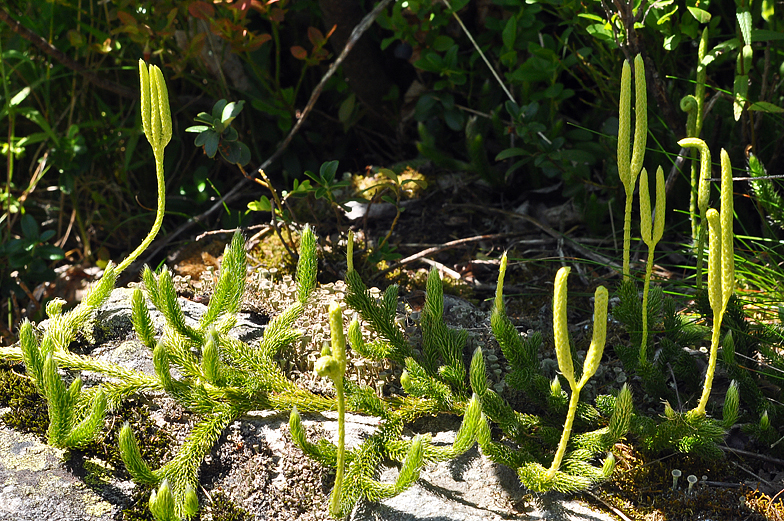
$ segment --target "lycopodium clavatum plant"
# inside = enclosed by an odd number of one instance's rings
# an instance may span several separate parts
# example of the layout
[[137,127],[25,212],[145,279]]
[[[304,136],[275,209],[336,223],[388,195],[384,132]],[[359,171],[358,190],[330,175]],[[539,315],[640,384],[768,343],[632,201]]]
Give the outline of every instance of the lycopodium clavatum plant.
[[635,73],[635,124],[633,145],[630,145],[631,125],[631,68],[627,60],[623,62],[619,108],[619,121],[617,155],[618,173],[625,190],[624,234],[623,249],[623,278],[628,281],[630,274],[631,216],[633,197],[637,179],[642,167],[647,140],[647,92],[644,63],[641,55],[637,55],[634,61]]
[[330,502],[330,514],[334,517],[339,517],[341,513],[340,501],[345,463],[345,396],[343,383],[346,367],[346,342],[343,327],[343,319],[340,305],[336,302],[332,302],[329,308],[329,313],[331,333],[331,346],[325,345],[322,355],[315,363],[314,370],[319,376],[331,378],[335,387],[338,417],[338,441],[336,455],[336,471],[335,482]]
[[[98,361],[69,352],[68,347],[80,331],[89,334],[88,328],[96,311],[111,293],[118,275],[125,269],[148,247],[160,229],[165,210],[164,149],[173,135],[167,88],[161,70],[155,65],[148,66],[140,59],[139,66],[143,131],[153,149],[155,160],[158,191],[158,208],[152,229],[140,245],[117,266],[108,264],[100,280],[94,284],[79,304],[68,312],[63,312],[64,300],[55,298],[46,305],[50,325],[42,336],[37,336],[30,322],[26,320],[20,325],[20,341],[18,347],[0,348],[0,358],[24,360],[27,372],[48,404],[50,422],[47,441],[53,446],[65,448],[83,446],[94,438],[102,424],[105,409],[118,403],[118,386],[99,386],[84,390],[81,378],[77,377],[67,388],[58,371],[60,367],[78,370],[93,370],[117,377],[129,376],[123,368],[102,366]],[[128,378],[126,385],[142,387],[150,382],[145,376],[138,379]]]
[[[389,287],[379,302],[374,299],[353,267],[353,234],[349,233],[346,302],[380,337],[369,344],[363,340],[358,319],[352,320],[347,333],[348,343],[353,351],[371,360],[392,360],[405,364],[406,368],[399,381],[409,396],[384,398],[369,386],[358,386],[343,377],[338,360],[341,340],[335,347],[335,332],[343,327],[338,307],[330,322],[333,334],[333,343],[326,355],[326,349],[316,368],[335,382],[338,391],[337,380],[343,379],[347,409],[379,417],[382,421],[376,432],[350,450],[343,448],[340,433],[338,446],[324,439],[315,444],[307,441],[298,411],[292,411],[289,423],[293,439],[306,454],[327,466],[338,468],[330,503],[330,512],[335,517],[347,516],[360,499],[376,501],[399,494],[415,482],[423,465],[455,458],[473,446],[481,418],[481,407],[478,397],[467,398],[465,381],[447,377],[448,367],[455,367],[458,349],[462,353],[465,336],[447,328],[443,321],[443,290],[437,270],[430,273],[425,308],[431,309],[430,327],[423,330],[424,341],[430,344],[434,370],[430,371],[414,360],[413,350],[396,322],[397,286]],[[403,427],[420,416],[446,412],[463,415],[462,423],[451,446],[434,446],[430,434],[418,435],[411,439],[402,438]],[[385,483],[377,481],[378,466],[385,460],[401,462],[400,472],[394,483]]]
[[[316,394],[299,386],[285,369],[291,361],[280,359],[304,335],[294,325],[311,303],[317,276],[316,236],[308,225],[301,230],[294,301],[270,320],[261,339],[248,344],[231,335],[245,290],[247,266],[243,236],[237,232],[225,250],[215,289],[203,315],[196,321],[186,320],[170,270],[142,270],[143,287],[131,291],[131,322],[138,338],[151,353],[154,371],[146,373],[74,353],[67,349],[80,331],[89,337],[89,323],[113,289],[116,276],[141,254],[159,230],[164,210],[163,151],[173,132],[162,71],[140,62],[142,122],[155,156],[159,191],[158,215],[148,238],[118,266],[111,265],[79,305],[65,313],[63,300],[53,300],[45,307],[50,319],[46,330],[39,334],[28,321],[21,324],[19,345],[0,349],[0,358],[25,361],[26,372],[49,404],[48,442],[59,447],[83,447],[104,424],[104,414],[130,397],[165,395],[192,414],[193,428],[169,460],[154,465],[143,458],[132,426],[126,423],[119,429],[118,444],[123,463],[134,481],[153,490],[148,504],[156,521],[193,518],[198,512],[199,468],[228,426],[253,410],[288,411],[291,438],[309,457],[336,471],[329,506],[331,517],[347,517],[359,501],[377,501],[400,493],[416,482],[424,465],[456,458],[477,443],[486,457],[514,469],[523,485],[534,491],[578,491],[609,477],[615,467],[614,446],[630,432],[650,451],[676,450],[714,457],[720,455],[718,444],[739,416],[739,386],[733,381],[726,394],[721,419],[711,419],[709,405],[721,343],[724,363],[732,362],[736,339],[729,333],[722,337],[721,326],[734,289],[732,177],[728,154],[722,150],[721,210],[708,209],[709,152],[702,142],[692,137],[680,144],[700,148],[701,162],[698,203],[708,239],[708,296],[713,313],[710,354],[699,401],[687,412],[673,410],[664,370],[671,365],[673,375],[695,374],[696,365],[682,347],[697,344],[708,328],[688,324],[658,287],[649,289],[654,251],[663,234],[665,205],[663,169],[657,168],[655,214],[651,208],[648,173],[642,167],[647,132],[645,73],[640,56],[635,59],[636,111],[635,138],[631,147],[631,67],[624,63],[619,121],[618,168],[627,195],[624,231],[624,278],[613,314],[628,326],[632,346],[615,348],[625,367],[665,402],[663,420],[634,414],[631,390],[626,385],[597,396],[588,392],[602,367],[608,324],[608,292],[602,285],[594,292],[593,333],[581,367],[576,365],[567,322],[569,266],[560,269],[555,278],[553,301],[553,341],[558,374],[547,373],[540,355],[546,341],[540,333],[520,334],[507,315],[503,292],[508,257],[502,257],[489,325],[502,353],[490,354],[490,345],[469,348],[467,331],[449,327],[445,319],[443,283],[436,269],[429,272],[419,326],[422,336],[410,335],[401,328],[397,285],[390,286],[379,296],[365,285],[353,263],[353,234],[348,234],[345,301],[329,305],[331,340],[311,369],[332,382],[335,393]],[[641,236],[648,249],[642,304],[629,274],[631,200],[640,176]],[[346,378],[354,355],[395,369],[401,375],[386,390]],[[407,434],[415,419],[438,414],[453,415],[460,424],[451,445],[434,445],[430,433]],[[301,417],[337,410],[337,444],[325,439],[309,442]],[[346,440],[346,415],[350,412],[378,417],[378,428],[360,441]],[[224,106],[204,121],[224,132],[239,109]],[[504,380],[491,386],[486,361],[509,364]],[[102,383],[88,388],[78,376],[67,384],[60,372],[92,372]],[[388,483],[378,480],[381,464],[400,467],[397,478]],[[523,396],[519,411],[509,403],[506,388]],[[776,436],[765,413],[756,431]],[[150,308],[158,309],[165,324],[159,333],[153,323]],[[344,330],[344,316],[355,315]]]
[[[708,457],[720,457],[722,452],[718,445],[738,419],[740,398],[738,384],[733,379],[726,393],[721,420],[710,418],[706,410],[713,386],[718,357],[722,320],[734,290],[733,182],[729,157],[726,151],[721,150],[721,190],[720,211],[710,208],[705,213],[708,229],[708,296],[713,315],[710,352],[700,398],[696,406],[686,412],[676,411],[665,401],[665,420],[654,427],[649,420],[643,428],[643,441],[650,449],[659,450],[673,448],[682,452],[696,453]],[[724,344],[732,350],[731,332],[725,336]]]
[[711,153],[706,143],[702,140],[698,138],[684,138],[677,143],[681,146],[688,148],[695,148],[699,151],[700,159],[700,164],[699,179],[697,189],[696,205],[699,212],[699,224],[696,235],[695,250],[697,256],[696,277],[696,285],[697,289],[701,289],[703,284],[703,270],[704,248],[707,235],[707,214],[710,195],[711,159]]
[[[484,421],[480,423],[478,441],[484,454],[495,461],[515,469],[523,485],[534,491],[573,491],[583,489],[610,476],[614,467],[614,457],[609,451],[628,431],[633,411],[631,392],[625,385],[616,396],[604,395],[597,397],[597,409],[580,401],[580,392],[599,368],[605,344],[608,296],[607,290],[601,287],[596,290],[593,338],[580,375],[574,369],[566,320],[566,279],[570,268],[562,268],[557,274],[553,301],[554,321],[554,340],[561,377],[569,386],[571,397],[562,390],[559,376],[550,383],[541,375],[537,353],[542,344],[542,337],[537,333],[526,336],[519,334],[507,316],[503,299],[503,282],[508,261],[505,254],[502,259],[491,318],[492,331],[512,369],[505,379],[510,387],[520,390],[550,413],[539,415],[517,412],[504,399],[488,386],[481,349],[477,349],[471,362],[470,379],[472,388],[481,401]],[[603,428],[574,434],[574,420],[579,417],[581,424],[605,423]],[[491,437],[490,422],[497,424],[502,430],[508,443],[495,442]],[[607,455],[601,468],[592,465],[590,460],[603,453]],[[567,418],[560,425],[556,419],[562,411]]]
[[664,229],[666,197],[663,170],[661,166],[657,169],[656,178],[656,200],[655,213],[652,217],[650,199],[648,184],[648,173],[644,167],[641,173],[639,187],[640,210],[641,216],[641,238],[648,248],[648,255],[645,276],[643,284],[642,315],[642,337],[639,352],[639,365],[644,367],[648,362],[647,353],[648,331],[648,304],[649,290],[656,244],[662,239]]
[[711,391],[717,359],[722,320],[731,296],[734,292],[734,240],[733,225],[734,221],[733,184],[730,159],[726,151],[721,149],[721,203],[720,212],[710,208],[706,213],[709,231],[708,284],[708,292],[710,305],[713,311],[713,326],[709,361],[702,393],[699,403],[691,412],[695,415],[705,415],[705,411]]
[[608,454],[601,468],[595,468],[583,459],[588,451],[592,455],[602,449],[607,450],[626,432],[631,416],[631,395],[625,387],[620,393],[614,409],[613,427],[602,432],[598,431],[580,436],[572,453],[565,459],[580,399],[580,392],[599,367],[606,341],[608,291],[602,286],[596,289],[595,298],[593,337],[584,362],[581,374],[576,375],[573,362],[567,322],[567,278],[571,268],[563,267],[556,274],[553,302],[553,326],[555,350],[560,374],[567,382],[571,392],[561,436],[550,465],[547,469],[540,462],[529,462],[519,468],[518,473],[524,485],[535,491],[544,491],[552,489],[563,491],[579,490],[596,481],[609,477],[614,467],[615,458],[612,453]]

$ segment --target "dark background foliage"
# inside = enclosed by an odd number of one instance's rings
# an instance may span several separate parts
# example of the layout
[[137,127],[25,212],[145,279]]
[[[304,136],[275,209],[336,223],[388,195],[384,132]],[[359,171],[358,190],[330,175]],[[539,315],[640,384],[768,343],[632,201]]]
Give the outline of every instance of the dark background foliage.
[[[400,171],[401,165],[426,165],[432,173],[452,171],[488,186],[496,200],[518,205],[530,199],[555,205],[571,199],[583,216],[584,234],[610,234],[610,212],[620,224],[623,196],[615,162],[619,81],[622,61],[642,52],[648,70],[649,104],[648,170],[665,167],[672,209],[688,210],[688,168],[675,169],[678,139],[685,136],[686,116],[679,108],[681,97],[694,92],[698,40],[704,26],[710,28],[707,107],[702,136],[713,150],[727,148],[741,177],[749,146],[773,175],[781,171],[781,79],[783,34],[771,2],[753,3],[672,1],[634,4],[545,0],[454,0],[451,4],[421,0],[392,3],[353,48],[338,74],[328,79],[311,115],[266,173],[278,189],[293,190],[325,162],[339,160],[340,170],[363,174],[372,165]],[[23,308],[47,297],[42,283],[54,280],[56,266],[74,276],[132,250],[152,223],[156,196],[151,151],[141,134],[137,100],[137,64],[139,57],[161,66],[169,84],[175,135],[166,152],[167,215],[162,236],[206,210],[244,178],[236,164],[208,158],[185,131],[200,112],[209,112],[217,100],[246,101],[232,127],[250,152],[247,175],[279,149],[317,85],[373,2],[328,0],[147,1],[60,0],[28,3],[6,1],[0,9],[3,68],[2,144],[7,175],[3,180],[0,261],[0,288],[6,340]],[[256,184],[189,229],[188,233],[265,221],[269,213],[248,211],[247,204],[264,192]],[[733,87],[737,82],[742,35],[738,12],[750,12],[753,41],[745,109],[737,122],[733,116]],[[748,234],[775,239],[780,229],[767,225],[765,209],[747,197],[737,208]],[[677,213],[669,218],[675,232],[688,233],[687,217]],[[745,183],[736,183],[736,192],[748,193]],[[495,79],[482,54],[499,76]]]

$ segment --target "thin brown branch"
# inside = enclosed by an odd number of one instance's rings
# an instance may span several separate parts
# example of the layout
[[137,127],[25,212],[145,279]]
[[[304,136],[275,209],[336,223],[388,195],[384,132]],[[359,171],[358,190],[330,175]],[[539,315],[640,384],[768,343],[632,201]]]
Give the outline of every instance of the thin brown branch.
[[265,161],[257,170],[259,172],[263,171],[270,165],[283,153],[290,143],[294,136],[299,130],[307,117],[314,107],[326,83],[334,73],[360,38],[392,0],[381,0],[371,12],[367,14],[357,26],[353,30],[349,39],[337,59],[331,64],[329,68],[313,91],[307,104],[301,113],[297,122],[272,156]]
[[616,269],[621,269],[620,265],[614,261],[587,248],[577,241],[529,216],[491,207],[468,204],[457,205],[457,206],[473,208],[485,211],[490,211],[502,214],[506,216],[527,221],[543,231],[555,239],[561,239],[568,243],[573,249],[588,259],[592,260]]
[[12,31],[24,38],[60,63],[78,73],[86,78],[92,83],[98,87],[115,93],[124,97],[133,98],[139,98],[139,91],[111,81],[99,75],[94,73],[81,64],[77,62],[51,44],[46,40],[37,34],[23,26],[21,23],[13,19],[4,9],[0,9],[0,19],[8,25]]
[[583,493],[589,495],[595,500],[603,504],[607,508],[624,521],[633,521],[625,513],[616,507],[606,501],[598,495],[593,493],[589,490],[584,490]]
[[730,447],[726,446],[722,446],[721,448],[726,451],[740,455],[752,457],[758,459],[775,464],[780,465],[784,465],[784,460],[763,454],[758,453]]
[[521,233],[500,233],[496,234],[489,234],[470,237],[456,240],[423,250],[415,254],[400,260],[392,264],[387,268],[376,273],[373,277],[374,279],[402,266],[406,265],[429,255],[431,255],[467,244],[484,240],[491,240],[511,237],[519,235]]
[[[273,154],[257,168],[259,172],[268,168],[284,151],[311,111],[321,93],[326,82],[334,73],[361,36],[370,26],[392,0],[382,0],[354,29],[349,40],[341,53],[329,69],[313,92],[299,119],[288,135]],[[142,264],[147,262],[161,251],[173,240],[189,229],[195,224],[203,221],[226,204],[234,200],[243,193],[250,178],[242,177],[235,186],[208,209],[200,214],[192,217],[178,227],[171,233],[155,241],[148,250],[144,258],[136,261],[125,273],[135,273]]]

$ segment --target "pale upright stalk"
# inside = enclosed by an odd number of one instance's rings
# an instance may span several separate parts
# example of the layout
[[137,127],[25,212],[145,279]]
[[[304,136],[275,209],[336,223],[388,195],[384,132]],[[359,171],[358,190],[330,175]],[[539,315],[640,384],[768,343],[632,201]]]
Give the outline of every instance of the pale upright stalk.
[[708,290],[709,300],[713,313],[713,327],[709,360],[702,394],[698,405],[693,412],[704,416],[706,407],[712,388],[712,383],[716,365],[721,324],[724,311],[723,306],[721,262],[722,252],[722,236],[719,212],[712,208],[707,211],[709,235],[708,280]]
[[628,280],[630,273],[631,213],[634,190],[637,178],[642,166],[647,139],[647,88],[643,58],[639,54],[635,59],[635,131],[630,160],[629,153],[631,126],[630,110],[631,106],[631,90],[630,67],[628,62],[624,62],[621,81],[621,91],[619,103],[619,121],[617,159],[619,176],[624,186],[626,196],[624,218],[624,235],[623,272],[624,280]]
[[704,386],[699,404],[691,413],[704,416],[712,387],[712,383],[715,372],[722,319],[729,301],[734,291],[734,273],[733,196],[733,182],[729,157],[725,150],[721,150],[722,179],[721,194],[721,214],[714,209],[707,210],[707,218],[709,230],[708,293],[710,304],[713,311],[713,327],[709,360]]
[[331,350],[328,346],[322,351],[322,355],[316,362],[314,369],[319,376],[328,377],[334,382],[337,398],[338,426],[337,458],[335,483],[330,500],[330,514],[335,518],[343,517],[340,502],[341,498],[345,464],[345,401],[343,381],[346,367],[346,344],[343,326],[342,310],[337,302],[332,302],[329,307],[329,316],[331,332]]
[[158,196],[156,218],[152,227],[147,236],[138,247],[117,266],[116,270],[118,274],[130,265],[151,244],[161,227],[165,211],[165,189],[163,160],[164,156],[164,149],[171,139],[172,135],[172,123],[169,104],[167,87],[160,68],[154,65],[147,66],[144,61],[139,59],[139,68],[141,87],[141,110],[143,130],[153,149],[156,166],[157,188]]
[[647,170],[643,168],[640,178],[639,195],[641,219],[641,233],[642,239],[648,247],[648,256],[646,264],[646,270],[643,288],[642,313],[642,336],[639,354],[639,365],[647,364],[648,315],[647,310],[650,282],[652,271],[655,247],[663,235],[666,198],[664,176],[661,166],[657,169],[656,204],[654,217],[651,212]]
[[553,320],[555,349],[560,372],[569,383],[571,394],[561,438],[550,468],[547,472],[546,478],[551,481],[559,469],[565,453],[579,402],[580,391],[597,370],[603,353],[606,339],[606,332],[608,297],[608,293],[605,287],[601,286],[595,291],[594,325],[592,340],[583,365],[582,375],[579,382],[575,380],[569,340],[566,308],[567,304],[567,278],[571,268],[563,267],[556,274],[553,304]]

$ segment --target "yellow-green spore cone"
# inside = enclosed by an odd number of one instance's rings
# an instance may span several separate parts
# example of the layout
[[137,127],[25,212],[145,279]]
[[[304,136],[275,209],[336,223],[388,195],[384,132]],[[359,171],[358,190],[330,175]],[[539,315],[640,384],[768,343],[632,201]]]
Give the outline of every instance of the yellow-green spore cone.
[[725,308],[734,290],[734,235],[733,231],[734,217],[734,206],[733,179],[730,159],[726,150],[722,149],[720,154],[721,162],[721,208],[720,212],[721,236],[722,290],[723,305]]
[[332,302],[329,306],[329,316],[331,332],[331,336],[332,354],[340,364],[341,377],[345,373],[346,365],[346,343],[343,326],[343,315],[340,306],[337,302]]
[[648,175],[647,170],[643,167],[639,179],[639,194],[640,216],[641,228],[640,226],[641,237],[644,243],[649,246],[652,242],[653,233],[653,229],[648,181]]
[[657,169],[656,178],[657,182],[656,189],[656,202],[652,242],[655,244],[659,242],[663,236],[665,222],[666,204],[666,189],[663,169],[660,165]]
[[608,291],[604,286],[600,286],[595,290],[594,305],[594,316],[592,340],[584,362],[582,376],[577,386],[580,390],[597,371],[602,357],[606,341],[607,317],[607,313],[609,297]]
[[709,200],[710,187],[709,183],[711,163],[711,154],[707,145],[702,139],[694,138],[684,138],[677,143],[684,148],[697,148],[700,154],[700,176],[698,186],[697,206],[700,212],[701,218],[705,217]]
[[568,333],[567,312],[567,279],[570,271],[570,267],[561,267],[556,275],[553,302],[553,317],[554,339],[555,347],[559,369],[562,374],[574,389],[576,385]]
[[628,196],[633,187],[630,191],[630,138],[631,120],[630,116],[631,106],[631,70],[628,61],[624,61],[622,70],[620,98],[619,101],[619,122],[617,152],[618,173]]
[[708,222],[709,240],[708,273],[708,286],[709,300],[711,307],[715,312],[723,307],[722,272],[722,239],[720,213],[712,208],[707,211],[706,216]]
[[642,167],[647,141],[647,85],[645,75],[645,69],[642,56],[638,54],[635,58],[634,62],[635,68],[635,131],[630,170],[631,181],[633,185]]
[[154,65],[147,66],[144,60],[139,60],[140,88],[140,105],[143,130],[153,150],[156,166],[157,190],[158,194],[156,218],[148,235],[136,249],[117,266],[116,272],[121,273],[146,250],[154,239],[161,227],[165,211],[165,189],[163,160],[164,156],[164,149],[171,139],[172,135],[172,123],[167,88],[161,69]]

